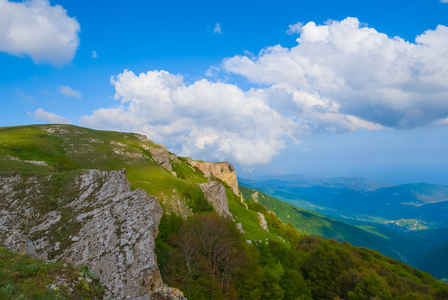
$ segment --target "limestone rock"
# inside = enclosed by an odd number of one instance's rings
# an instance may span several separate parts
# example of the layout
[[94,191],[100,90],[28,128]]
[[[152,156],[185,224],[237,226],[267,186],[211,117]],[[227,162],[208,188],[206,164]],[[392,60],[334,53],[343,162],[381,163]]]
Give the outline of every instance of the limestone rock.
[[264,230],[269,231],[268,229],[267,222],[265,219],[265,216],[260,212],[258,212],[258,218],[259,224]]
[[211,182],[204,183],[199,185],[203,192],[207,201],[211,204],[216,212],[222,217],[229,217],[233,219],[233,215],[230,212],[228,206],[228,202],[226,194],[225,188],[221,182],[215,181],[209,181]]
[[236,223],[236,226],[239,231],[243,234],[245,233],[245,232],[242,227],[242,223]]
[[252,194],[251,193],[251,197],[254,201],[255,202],[259,203],[258,202],[258,194],[259,196],[258,191],[257,191],[255,192]]
[[[154,144],[151,142],[154,146],[149,146],[146,144],[142,144],[142,147],[150,152],[152,156],[153,160],[163,167],[170,171],[173,171],[171,161],[170,159],[171,155],[166,147],[162,145],[158,144]],[[147,142],[149,141],[145,135],[139,134],[135,134],[135,136],[141,140],[143,142]]]
[[203,162],[191,160],[187,160],[191,165],[200,169],[204,173],[205,177],[211,179],[216,178],[226,183],[233,191],[236,195],[240,195],[240,190],[239,192],[238,185],[237,176],[234,167],[230,164],[226,162],[219,162],[215,163],[211,162]]
[[32,257],[37,257],[36,251],[34,245],[31,240],[24,236],[18,231],[14,231],[4,242],[4,246],[12,251],[24,253]]
[[153,295],[157,297],[160,297],[156,299],[173,300],[188,300],[184,296],[183,292],[176,288],[168,287],[162,287],[155,290]]
[[[162,286],[163,284],[158,268],[154,248],[162,211],[157,199],[140,189],[131,191],[124,171],[105,172],[97,170],[89,170],[81,174],[74,172],[71,179],[64,187],[70,198],[56,199],[51,200],[53,189],[50,176],[37,175],[26,177],[21,175],[0,177],[0,242],[7,246],[13,241],[24,241],[27,237],[34,246],[38,257],[51,260],[56,260],[88,265],[93,272],[99,277],[105,289],[106,296],[115,299],[138,297],[150,294],[151,290]],[[15,228],[22,228],[21,236],[16,234]]]
[[154,160],[155,161],[163,167],[170,171],[172,171],[172,167],[170,159],[170,155],[167,148],[161,145],[160,144],[160,148],[149,148],[149,150]]

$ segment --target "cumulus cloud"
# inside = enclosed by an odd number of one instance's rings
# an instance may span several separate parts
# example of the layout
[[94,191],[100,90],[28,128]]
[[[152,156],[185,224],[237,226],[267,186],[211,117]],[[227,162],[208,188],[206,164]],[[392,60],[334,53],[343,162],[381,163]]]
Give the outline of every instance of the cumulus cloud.
[[301,111],[310,101],[321,107],[321,117],[328,113],[349,115],[363,121],[388,127],[407,128],[427,125],[448,116],[448,59],[448,28],[440,25],[434,30],[429,30],[418,36],[413,44],[398,37],[390,37],[371,28],[361,25],[356,18],[348,18],[342,21],[332,21],[325,25],[320,25],[310,22],[301,27],[301,33],[296,47],[286,48],[279,45],[263,49],[257,57],[237,56],[227,59],[223,63],[223,69],[228,72],[241,75],[252,82],[266,85],[287,87],[308,96],[295,98],[295,111]]
[[243,91],[234,85],[222,83],[215,83],[202,79],[188,86],[184,84],[182,76],[171,74],[165,71],[153,71],[138,75],[126,70],[110,80],[116,90],[115,98],[122,103],[116,107],[96,110],[92,115],[81,118],[81,124],[93,127],[126,130],[145,133],[150,138],[186,155],[196,155],[213,160],[228,160],[246,165],[254,165],[267,163],[284,147],[286,138],[301,134],[304,129],[302,125],[278,113],[266,104],[266,93],[262,90]]
[[222,34],[221,28],[221,24],[219,23],[217,23],[214,28],[213,31],[215,33]]
[[214,160],[226,160],[248,166],[267,163],[283,149],[288,141],[299,141],[306,136],[323,132],[349,133],[359,129],[378,130],[389,128],[408,128],[420,126],[441,126],[447,124],[448,116],[448,41],[448,28],[441,25],[418,36],[413,44],[398,37],[390,37],[364,25],[354,18],[348,18],[342,21],[329,21],[324,26],[313,23],[290,25],[290,32],[300,34],[296,46],[288,49],[279,45],[265,48],[256,56],[250,53],[225,59],[219,67],[210,67],[207,75],[228,76],[224,72],[240,75],[260,87],[244,91],[232,84],[201,79],[187,86],[180,75],[174,75],[164,71],[153,71],[137,75],[127,70],[110,80],[115,88],[115,99],[120,102],[115,107],[98,109],[90,115],[81,118],[81,124],[98,128],[141,132],[157,142],[164,144],[177,153]]
[[37,120],[43,121],[47,123],[62,124],[72,124],[72,121],[64,117],[51,113],[47,112],[39,107],[33,114],[29,113],[31,117],[32,117]]
[[67,96],[68,97],[73,97],[80,98],[82,97],[80,92],[72,89],[70,86],[60,86],[59,88],[59,92],[63,95]]
[[30,57],[35,63],[44,63],[48,62],[59,66],[70,62],[74,57],[79,44],[79,38],[80,26],[76,19],[68,16],[66,10],[60,5],[51,6],[48,0],[33,0],[22,2],[12,2],[5,0],[0,0],[0,51],[19,57],[26,55]]

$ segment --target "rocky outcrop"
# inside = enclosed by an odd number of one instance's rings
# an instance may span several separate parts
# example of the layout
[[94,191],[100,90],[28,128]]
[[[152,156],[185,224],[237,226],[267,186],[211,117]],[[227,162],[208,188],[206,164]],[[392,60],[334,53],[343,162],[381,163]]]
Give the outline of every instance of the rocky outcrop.
[[254,201],[255,202],[259,203],[258,202],[258,198],[259,194],[257,190],[256,193],[255,191],[252,195],[251,193],[251,197]]
[[37,257],[36,251],[34,245],[31,240],[21,234],[20,231],[14,231],[13,233],[6,238],[3,244],[5,247],[13,251],[23,253],[28,255],[32,257]]
[[[46,259],[66,261],[89,266],[100,279],[108,297],[119,299],[148,295],[154,289],[163,285],[157,265],[154,248],[162,211],[157,199],[140,189],[131,191],[124,171],[103,172],[96,170],[88,170],[83,173],[73,172],[70,179],[66,174],[56,179],[51,176],[0,176],[0,243],[6,246],[25,244],[25,253],[32,244],[38,257]],[[60,181],[64,180],[64,191],[57,191]]]
[[156,289],[154,292],[154,298],[166,300],[188,300],[184,296],[183,292],[176,288],[168,287],[163,287]]
[[240,195],[240,190],[239,192],[238,185],[237,176],[234,167],[230,164],[226,162],[219,162],[215,163],[211,162],[204,162],[192,160],[187,161],[194,167],[196,167],[202,171],[207,178],[212,179],[216,178],[226,183],[233,191],[236,195]]
[[[142,145],[144,149],[150,152],[154,161],[171,172],[173,170],[170,158],[170,154],[168,150],[165,146],[157,144],[155,144],[149,140],[147,138],[145,135],[136,134],[136,135],[140,140],[144,142]],[[147,145],[149,141],[153,145],[151,146]]]
[[268,229],[267,222],[264,215],[260,212],[258,212],[258,218],[259,224],[265,231],[269,231]]
[[236,223],[236,226],[239,231],[243,234],[245,233],[245,232],[242,227],[242,223]]
[[170,155],[167,148],[163,146],[159,147],[161,148],[149,148],[149,150],[154,160],[155,161],[163,167],[170,171],[172,171],[172,167],[170,159]]
[[223,217],[229,217],[233,219],[233,215],[230,212],[228,206],[228,200],[227,200],[225,188],[221,182],[215,181],[209,181],[211,182],[204,183],[199,185],[203,192],[207,201],[212,205],[217,214]]

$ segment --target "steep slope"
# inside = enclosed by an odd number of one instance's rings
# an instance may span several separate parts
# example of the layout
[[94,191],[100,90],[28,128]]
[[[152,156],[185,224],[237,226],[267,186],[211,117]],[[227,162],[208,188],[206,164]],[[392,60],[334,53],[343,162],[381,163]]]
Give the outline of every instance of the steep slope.
[[383,254],[407,263],[424,271],[429,272],[440,279],[448,278],[447,264],[446,260],[448,248],[448,229],[444,228],[424,230],[410,233],[399,232],[383,227],[379,227],[374,224],[367,225],[360,222],[356,225],[343,222],[324,215],[320,213],[302,209],[291,204],[282,201],[250,188],[240,186],[240,190],[245,198],[263,205],[270,211],[274,212],[279,219],[286,223],[290,223],[302,233],[313,235],[317,235],[339,241],[345,241],[357,246],[364,247],[376,250]]
[[[152,238],[157,232],[157,223],[160,216],[159,233],[154,245],[158,265],[165,283],[181,289],[189,299],[293,299],[299,297],[303,299],[363,298],[444,299],[448,294],[448,288],[428,274],[386,257],[375,251],[307,235],[284,223],[259,203],[244,201],[235,186],[236,175],[230,164],[197,162],[171,154],[165,147],[155,144],[138,134],[98,131],[66,125],[40,125],[4,128],[0,128],[0,176],[2,180],[0,209],[3,234],[0,241],[4,244],[12,235],[25,242],[25,249],[34,249],[37,255],[60,259],[72,259],[74,263],[84,262],[92,267],[104,284],[106,294],[119,298],[123,296],[144,296],[147,300],[150,292],[160,284],[156,269],[148,265],[154,258]],[[181,295],[178,290],[169,290],[164,287],[155,291],[169,295]],[[161,218],[157,201],[164,211]],[[115,260],[116,266],[109,265]]]
[[333,239],[340,242],[345,241],[360,247],[364,247],[377,250],[386,255],[404,262],[408,261],[410,255],[408,252],[407,247],[403,247],[402,241],[395,241],[377,231],[372,227],[367,227],[359,228],[350,224],[331,218],[320,213],[302,209],[291,204],[284,202],[258,191],[240,185],[240,189],[245,199],[249,199],[265,206],[268,210],[274,212],[279,219],[286,223],[290,223],[302,233],[312,235],[319,235],[323,237]]

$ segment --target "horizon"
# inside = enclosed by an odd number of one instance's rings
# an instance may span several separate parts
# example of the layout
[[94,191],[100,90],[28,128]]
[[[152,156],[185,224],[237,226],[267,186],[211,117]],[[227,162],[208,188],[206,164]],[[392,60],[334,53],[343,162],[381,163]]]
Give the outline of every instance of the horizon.
[[353,0],[336,3],[324,0],[311,2],[281,1],[273,5],[266,1],[211,3],[205,1],[150,3],[139,1],[123,4],[118,1],[59,1],[33,0],[27,2],[0,0],[0,52],[2,108],[0,115],[0,126],[63,123],[96,129],[141,133],[179,155],[212,161],[227,161],[234,165],[239,177],[269,174],[308,174],[323,178],[356,177],[394,184],[417,183],[448,184],[448,62],[445,58],[448,54],[448,1],[379,1],[361,4]]

